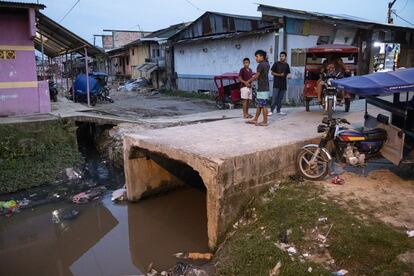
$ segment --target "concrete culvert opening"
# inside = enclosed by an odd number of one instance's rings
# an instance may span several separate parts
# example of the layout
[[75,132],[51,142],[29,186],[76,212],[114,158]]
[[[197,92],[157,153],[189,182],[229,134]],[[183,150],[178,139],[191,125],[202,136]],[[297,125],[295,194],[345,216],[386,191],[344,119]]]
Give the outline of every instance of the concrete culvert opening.
[[[190,217],[196,214],[197,218],[195,221],[193,219],[185,221],[186,227],[198,229],[202,229],[198,237],[205,237],[205,246],[209,242],[208,231],[207,189],[202,178],[199,173],[186,163],[178,160],[172,159],[163,154],[136,147],[132,147],[125,157],[125,167],[128,198],[134,201],[151,199],[156,196],[169,197],[167,196],[177,197],[176,193],[184,193],[186,196],[164,208],[177,208],[178,205],[186,204],[186,211],[180,215]],[[200,225],[191,225],[195,223]]]
[[145,149],[135,147],[130,151],[129,159],[133,164],[133,169],[135,177],[136,188],[134,192],[133,191],[135,201],[136,200],[175,189],[180,187],[189,186],[205,192],[206,190],[203,180],[197,171],[187,164],[183,162],[169,158],[165,155],[149,151]]

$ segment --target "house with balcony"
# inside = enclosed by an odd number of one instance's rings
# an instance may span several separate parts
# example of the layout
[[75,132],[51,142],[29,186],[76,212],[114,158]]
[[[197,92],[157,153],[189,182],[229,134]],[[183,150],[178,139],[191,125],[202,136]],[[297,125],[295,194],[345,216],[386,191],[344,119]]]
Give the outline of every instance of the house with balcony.
[[134,79],[144,78],[150,81],[154,88],[161,88],[166,85],[167,77],[167,68],[166,63],[171,61],[169,57],[171,53],[169,43],[169,39],[188,25],[187,23],[182,23],[174,25],[156,31],[127,45],[129,57],[128,59],[130,68],[131,78]]

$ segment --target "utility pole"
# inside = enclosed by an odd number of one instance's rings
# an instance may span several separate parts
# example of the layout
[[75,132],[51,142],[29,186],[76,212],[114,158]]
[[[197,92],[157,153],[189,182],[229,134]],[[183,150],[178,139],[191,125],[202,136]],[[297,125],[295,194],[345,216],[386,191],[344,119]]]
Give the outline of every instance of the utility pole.
[[392,8],[396,1],[397,0],[390,0],[390,2],[388,4],[388,24],[393,24],[393,23],[392,12],[393,14]]

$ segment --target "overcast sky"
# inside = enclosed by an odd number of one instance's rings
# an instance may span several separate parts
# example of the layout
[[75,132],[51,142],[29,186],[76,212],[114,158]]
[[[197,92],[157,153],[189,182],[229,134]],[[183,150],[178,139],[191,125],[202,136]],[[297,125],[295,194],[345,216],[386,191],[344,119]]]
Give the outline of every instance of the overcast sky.
[[[151,0],[147,1],[141,0],[81,0],[76,6],[61,22],[62,25],[91,42],[94,34],[103,34],[102,29],[123,29],[153,31],[176,23],[192,21],[206,11],[216,11],[237,14],[260,16],[257,10],[257,2],[264,4],[289,8],[338,14],[348,14],[386,23],[387,9],[388,0],[268,0]],[[77,0],[39,0],[39,2],[46,5],[44,12],[46,15],[59,22],[69,10]],[[414,0],[397,0],[394,6],[398,15],[414,24]],[[399,25],[410,26],[409,24],[394,16],[395,24]],[[25,2],[36,2],[34,0]]]

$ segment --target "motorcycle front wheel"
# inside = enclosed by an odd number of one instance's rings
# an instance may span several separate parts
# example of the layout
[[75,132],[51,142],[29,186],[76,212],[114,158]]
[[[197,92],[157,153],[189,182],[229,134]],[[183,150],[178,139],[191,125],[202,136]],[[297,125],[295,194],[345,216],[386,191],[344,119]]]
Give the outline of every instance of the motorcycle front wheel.
[[306,179],[314,181],[321,180],[325,178],[329,172],[330,168],[330,162],[329,158],[323,150],[320,150],[314,162],[312,162],[312,158],[318,148],[316,145],[312,147],[308,147],[302,148],[298,155],[297,160],[297,168],[300,175]]
[[333,105],[334,107],[334,100],[332,99],[327,99],[327,111],[328,119],[332,119],[334,110],[332,109],[334,109]]

